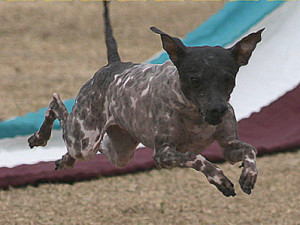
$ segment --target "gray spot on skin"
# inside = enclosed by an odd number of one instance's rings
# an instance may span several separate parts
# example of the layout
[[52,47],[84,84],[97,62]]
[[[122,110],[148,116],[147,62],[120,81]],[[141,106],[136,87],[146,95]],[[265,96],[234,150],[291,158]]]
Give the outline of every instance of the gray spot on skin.
[[95,122],[95,118],[93,117],[88,117],[84,119],[83,125],[85,130],[94,130],[96,129],[98,124],[96,123]]
[[84,120],[87,116],[88,112],[87,114],[87,110],[85,107],[80,114],[80,118],[79,116],[80,120]]
[[81,143],[79,140],[75,140],[74,144],[73,145],[74,150],[77,152],[77,155],[79,151],[80,152],[82,150]]
[[70,139],[71,138],[65,137],[64,139],[67,144],[68,147],[70,147],[74,144],[73,143]]
[[82,149],[86,149],[87,145],[88,147],[89,142],[89,138],[86,138],[82,140]]
[[80,123],[76,120],[74,122],[74,127],[73,134],[72,136],[77,140],[79,140],[83,138],[84,136],[84,134],[81,129]]

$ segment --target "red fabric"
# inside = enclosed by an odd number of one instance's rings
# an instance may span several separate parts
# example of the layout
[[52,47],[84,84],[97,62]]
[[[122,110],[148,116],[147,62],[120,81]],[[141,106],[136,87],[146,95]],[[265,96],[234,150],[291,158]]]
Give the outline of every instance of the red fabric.
[[259,113],[253,113],[250,118],[239,121],[239,129],[240,139],[243,141],[248,142],[255,146],[258,150],[258,154],[268,153],[294,149],[300,147],[300,84],[295,89],[289,92],[268,106],[263,108]]
[[[295,149],[300,147],[300,84],[295,89],[289,92],[268,106],[263,108],[259,113],[253,113],[250,117],[239,122],[239,132],[241,140],[253,144],[258,150],[258,154],[269,153],[288,150]],[[54,171],[55,166],[53,162],[43,162],[33,165],[22,165],[11,168],[0,168],[0,188],[6,189],[10,186],[22,186],[30,184],[35,185],[47,182],[72,182],[89,179],[96,178],[100,176],[111,176],[121,174],[137,172],[154,168],[154,163],[152,157],[152,150],[145,148],[136,151],[134,158],[129,165],[121,169],[116,168],[102,155],[97,155],[93,160],[86,162],[77,162],[73,169],[61,171]],[[209,160],[213,162],[224,160],[219,148],[215,143],[204,151],[203,155]]]
[[96,178],[100,176],[111,176],[120,174],[131,173],[150,169],[154,167],[154,163],[152,159],[152,150],[144,148],[145,149],[138,149],[129,165],[124,168],[120,169],[115,167],[102,155],[97,155],[93,160],[82,162],[77,162],[74,168],[61,171],[55,171],[55,166],[54,162],[42,162],[32,165],[22,165],[11,168],[0,168],[0,188],[6,189],[10,186],[14,186],[14,187],[27,185],[29,184],[36,185],[40,183],[51,182],[72,182],[89,179]]

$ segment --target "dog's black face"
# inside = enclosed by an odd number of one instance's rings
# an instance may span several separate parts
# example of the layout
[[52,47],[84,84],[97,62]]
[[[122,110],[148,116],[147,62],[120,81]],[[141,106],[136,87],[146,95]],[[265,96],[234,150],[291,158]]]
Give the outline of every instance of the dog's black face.
[[233,57],[231,55],[230,51],[220,47],[197,47],[193,48],[188,48],[186,54],[177,66],[180,77],[182,91],[187,98],[194,103],[198,110],[205,120],[207,122],[212,125],[219,124],[227,110],[227,103],[230,97],[230,95],[235,85],[235,78],[239,68]]
[[206,122],[211,125],[216,125],[222,122],[222,119],[228,109],[228,101],[235,85],[235,78],[240,66],[246,65],[257,43],[261,41],[261,30],[244,38],[231,48],[227,49],[218,46],[216,47],[186,47],[178,38],[172,37],[157,29],[152,27],[151,30],[161,35],[163,47],[169,55],[171,60],[178,69],[182,90],[187,99],[189,99],[197,108],[199,112]]

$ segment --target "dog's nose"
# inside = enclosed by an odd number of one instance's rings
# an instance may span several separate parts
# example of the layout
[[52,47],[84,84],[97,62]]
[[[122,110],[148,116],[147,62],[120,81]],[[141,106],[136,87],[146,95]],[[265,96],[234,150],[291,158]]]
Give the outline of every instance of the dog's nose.
[[219,118],[223,116],[226,112],[228,108],[227,109],[227,105],[223,104],[218,104],[220,105],[216,105],[212,107],[209,111],[212,118]]

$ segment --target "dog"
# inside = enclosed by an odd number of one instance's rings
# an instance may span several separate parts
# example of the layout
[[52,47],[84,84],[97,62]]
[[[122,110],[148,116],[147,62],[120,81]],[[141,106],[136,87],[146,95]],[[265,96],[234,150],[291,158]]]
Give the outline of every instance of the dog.
[[240,67],[247,64],[256,46],[261,40],[262,29],[245,37],[230,48],[204,46],[198,47],[186,47],[179,38],[173,37],[154,27],[149,28],[155,33],[160,34],[163,48],[168,54],[171,59],[162,65],[150,64],[139,64],[128,62],[122,62],[118,53],[116,40],[114,39],[109,17],[108,3],[104,0],[105,41],[107,48],[108,64],[98,70],[95,74],[81,89],[76,99],[75,105],[69,114],[58,94],[54,93],[52,102],[45,114],[45,119],[39,130],[28,139],[29,147],[40,146],[45,146],[51,135],[52,126],[55,119],[59,120],[62,128],[64,141],[68,152],[59,160],[55,162],[57,170],[73,167],[76,160],[91,160],[99,151],[103,154],[117,167],[124,167],[132,158],[137,145],[141,143],[154,150],[153,158],[158,168],[185,167],[201,171],[214,186],[226,196],[236,196],[234,186],[219,168],[204,158],[200,153],[215,140],[220,144],[224,158],[232,164],[242,161],[242,171],[239,181],[240,187],[245,193],[250,194],[255,184],[258,172],[256,166],[256,149],[252,146],[239,140],[234,110],[228,102],[235,85],[235,79]]

